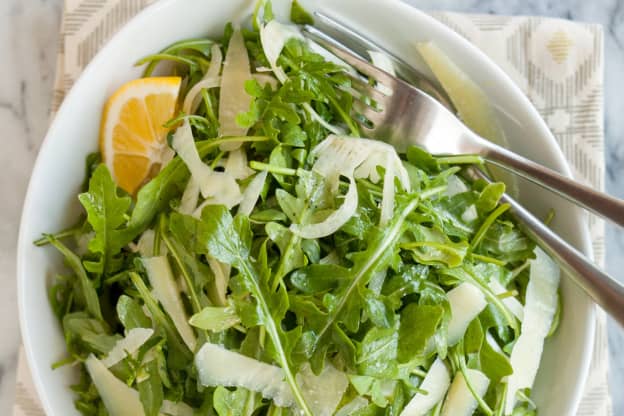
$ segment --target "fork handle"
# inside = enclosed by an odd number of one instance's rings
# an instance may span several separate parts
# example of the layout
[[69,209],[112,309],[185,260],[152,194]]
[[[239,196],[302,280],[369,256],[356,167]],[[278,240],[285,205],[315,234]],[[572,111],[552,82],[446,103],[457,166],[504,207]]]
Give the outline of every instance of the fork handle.
[[[615,279],[601,270],[586,257],[559,236],[516,201],[505,193],[500,200],[504,203],[508,203],[511,207],[510,211],[517,219],[520,227],[546,252],[565,270],[575,283],[624,328],[624,286]],[[476,169],[469,169],[467,173],[473,177],[478,177],[490,181],[483,173]]]
[[562,175],[537,163],[516,154],[508,150],[479,137],[475,137],[481,148],[478,153],[488,161],[498,166],[521,176],[553,192],[624,228],[624,201],[598,191]]

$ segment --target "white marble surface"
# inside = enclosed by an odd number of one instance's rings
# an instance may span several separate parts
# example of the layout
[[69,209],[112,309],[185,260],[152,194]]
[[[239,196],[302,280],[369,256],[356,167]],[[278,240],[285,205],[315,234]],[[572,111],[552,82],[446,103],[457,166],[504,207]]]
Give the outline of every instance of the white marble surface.
[[[0,164],[4,174],[0,176],[0,194],[4,196],[0,208],[0,317],[0,415],[9,415],[14,389],[15,368],[19,341],[15,288],[15,248],[22,202],[33,162],[47,126],[53,79],[62,0],[0,0],[0,121],[3,149],[0,153]],[[467,12],[526,15],[543,15],[599,23],[605,26],[606,42],[606,97],[606,186],[609,193],[624,199],[624,119],[621,115],[621,105],[618,99],[624,85],[621,79],[624,73],[624,2],[619,0],[453,0],[405,0],[423,9],[439,9]],[[611,363],[610,380],[614,403],[614,415],[624,415],[624,398],[621,393],[624,381],[624,331],[610,320],[609,336]],[[607,227],[607,269],[611,274],[624,279],[624,232],[613,227]]]

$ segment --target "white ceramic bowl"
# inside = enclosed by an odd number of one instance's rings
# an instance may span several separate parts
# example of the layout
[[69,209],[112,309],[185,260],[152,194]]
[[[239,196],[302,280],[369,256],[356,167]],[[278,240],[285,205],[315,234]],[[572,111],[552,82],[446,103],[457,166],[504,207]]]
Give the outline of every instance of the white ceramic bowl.
[[[107,97],[124,82],[140,76],[140,70],[133,66],[139,58],[154,52],[177,40],[200,35],[220,36],[225,23],[249,14],[253,0],[163,0],[145,10],[122,29],[91,62],[66,98],[42,145],[32,176],[23,210],[18,247],[18,289],[21,330],[28,360],[39,396],[48,415],[61,416],[77,415],[68,385],[75,379],[73,368],[51,369],[51,363],[65,356],[65,346],[60,327],[50,308],[47,297],[47,286],[53,273],[63,267],[59,255],[49,248],[37,248],[31,243],[43,232],[53,232],[71,224],[80,210],[76,196],[83,178],[85,155],[97,149],[97,135],[102,107]],[[311,10],[323,10],[365,34],[414,65],[421,66],[413,47],[415,41],[433,40],[483,89],[497,109],[512,150],[570,176],[570,170],[551,133],[525,96],[491,60],[464,39],[429,16],[398,1],[368,0],[303,0],[302,4]],[[594,335],[594,310],[591,302],[564,277],[562,281],[563,317],[557,336],[548,340],[533,395],[543,416],[573,415],[578,405],[589,367]],[[522,184],[520,201],[537,214],[542,215],[552,206],[557,212],[555,230],[586,254],[590,253],[589,239],[582,214],[551,194]]]

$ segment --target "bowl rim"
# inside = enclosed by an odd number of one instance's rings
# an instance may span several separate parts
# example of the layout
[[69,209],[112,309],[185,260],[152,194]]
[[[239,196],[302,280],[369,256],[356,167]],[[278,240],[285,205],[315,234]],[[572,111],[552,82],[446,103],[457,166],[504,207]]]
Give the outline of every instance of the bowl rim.
[[[161,0],[147,6],[128,21],[114,34],[110,37],[86,66],[64,98],[47,131],[40,147],[33,166],[23,204],[17,243],[17,261],[16,268],[18,309],[20,330],[27,363],[39,399],[46,413],[53,414],[53,407],[42,381],[39,369],[35,364],[35,351],[30,338],[29,325],[26,321],[24,312],[28,290],[25,284],[26,256],[26,246],[32,244],[26,234],[27,212],[33,198],[33,178],[40,175],[41,165],[40,160],[45,149],[54,145],[51,139],[59,128],[59,120],[66,117],[67,107],[66,102],[73,100],[90,73],[94,71],[110,50],[116,46],[118,39],[122,38],[136,26],[140,26],[154,14],[179,0]],[[484,63],[497,79],[498,83],[505,84],[507,88],[523,106],[525,111],[537,122],[541,135],[545,138],[544,143],[552,153],[552,161],[558,165],[550,167],[573,179],[572,170],[554,136],[535,107],[521,89],[499,65],[474,44],[431,15],[416,7],[399,0],[375,0],[381,3],[391,6],[412,17],[427,20],[433,26],[446,33],[451,40]],[[596,304],[589,305],[586,316],[588,323],[584,340],[585,359],[579,372],[583,381],[576,383],[570,409],[578,409],[589,373],[593,352],[596,327]],[[593,260],[588,224],[584,222],[579,224],[580,238],[579,250]]]

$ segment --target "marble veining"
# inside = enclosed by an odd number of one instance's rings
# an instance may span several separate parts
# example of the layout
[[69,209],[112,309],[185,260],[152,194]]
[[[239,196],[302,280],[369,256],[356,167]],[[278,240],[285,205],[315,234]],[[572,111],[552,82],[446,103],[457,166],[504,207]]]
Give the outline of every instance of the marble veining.
[[[0,179],[0,190],[4,196],[0,209],[0,317],[0,414],[8,416],[12,404],[19,335],[15,289],[15,250],[20,213],[27,183],[39,146],[47,128],[62,4],[63,0],[1,0],[0,6],[0,121],[4,150],[0,152],[0,165],[4,169]],[[624,3],[620,0],[553,0],[404,0],[422,9],[512,15],[542,15],[603,24],[605,31],[605,71],[606,191],[624,199],[624,121],[619,100],[624,83],[620,80],[624,72]],[[624,397],[620,394],[624,383],[624,332],[611,320],[608,325],[611,363],[610,380],[615,415],[624,415]],[[607,226],[607,271],[624,280],[624,232],[613,226]]]

